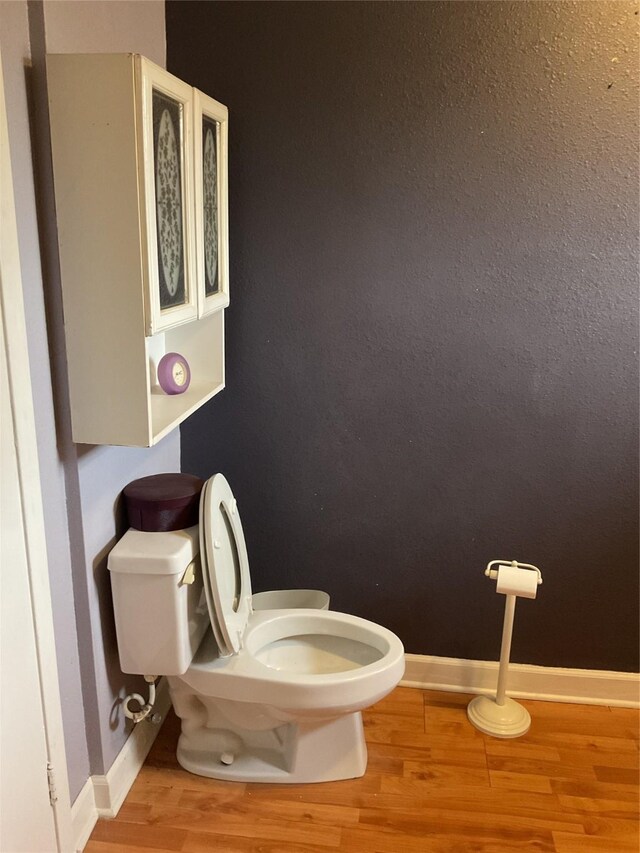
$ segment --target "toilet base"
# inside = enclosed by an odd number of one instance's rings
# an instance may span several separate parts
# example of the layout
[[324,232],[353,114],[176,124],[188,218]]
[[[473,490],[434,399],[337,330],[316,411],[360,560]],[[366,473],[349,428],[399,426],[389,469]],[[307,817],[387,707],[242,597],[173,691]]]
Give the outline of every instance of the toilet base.
[[328,720],[304,720],[288,723],[267,731],[234,730],[200,727],[186,732],[184,727],[178,743],[177,758],[180,765],[189,772],[214,779],[243,782],[288,783],[307,783],[342,780],[362,776],[366,770],[367,754],[361,713],[357,712]]

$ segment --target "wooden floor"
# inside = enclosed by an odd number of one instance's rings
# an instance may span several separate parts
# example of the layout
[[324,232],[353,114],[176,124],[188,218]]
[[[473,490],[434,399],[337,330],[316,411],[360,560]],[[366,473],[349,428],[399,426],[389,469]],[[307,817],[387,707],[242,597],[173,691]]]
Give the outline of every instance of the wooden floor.
[[87,846],[86,853],[105,853],[165,851],[248,853],[330,853],[335,850],[353,853],[471,853],[518,850],[555,851],[560,853],[639,850],[638,819],[638,711],[623,709],[524,701],[533,719],[530,734],[508,742],[481,735],[467,722],[465,711],[469,696],[399,688],[364,715],[369,754],[368,772],[359,780],[309,785],[264,785],[221,782],[192,775],[178,768],[174,753],[180,725],[171,714],[116,819],[99,821]]

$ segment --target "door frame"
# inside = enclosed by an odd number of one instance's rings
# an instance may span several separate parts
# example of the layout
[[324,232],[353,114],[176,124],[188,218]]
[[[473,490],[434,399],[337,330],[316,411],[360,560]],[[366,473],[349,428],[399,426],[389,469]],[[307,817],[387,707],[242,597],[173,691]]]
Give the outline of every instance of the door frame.
[[53,788],[52,803],[58,851],[66,853],[74,849],[69,788],[56,654],[43,509],[24,308],[17,225],[15,208],[2,63],[0,55],[0,308],[5,351],[1,355],[6,358],[18,476],[33,619],[32,624],[36,648],[40,696],[32,697],[32,701],[40,701],[43,710],[47,756]]

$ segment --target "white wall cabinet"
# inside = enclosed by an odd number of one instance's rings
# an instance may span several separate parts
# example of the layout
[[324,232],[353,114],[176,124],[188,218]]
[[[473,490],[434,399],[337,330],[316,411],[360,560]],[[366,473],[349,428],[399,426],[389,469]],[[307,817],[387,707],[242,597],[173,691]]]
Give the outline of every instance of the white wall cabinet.
[[[227,108],[137,54],[48,55],[47,64],[52,151],[73,434],[76,443],[151,446],[224,387],[224,309],[228,304]],[[184,394],[166,395],[157,384],[157,363],[167,352],[178,352],[190,362],[191,382]]]

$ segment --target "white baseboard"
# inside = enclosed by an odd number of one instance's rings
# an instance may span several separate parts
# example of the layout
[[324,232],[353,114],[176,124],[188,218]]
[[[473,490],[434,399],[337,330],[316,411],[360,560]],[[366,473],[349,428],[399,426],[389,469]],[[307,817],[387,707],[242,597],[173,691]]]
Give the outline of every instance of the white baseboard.
[[[516,698],[524,698],[547,701],[640,708],[640,676],[634,673],[546,667],[520,664],[510,664],[507,685],[507,694]],[[409,654],[405,654],[406,668],[401,685],[425,689],[482,694],[494,694],[496,689],[498,662],[479,661]]]
[[96,808],[92,778],[89,777],[76,799],[71,808],[72,830],[72,834],[75,851],[82,851],[88,840],[98,819],[98,813]]
[[[99,817],[108,818],[115,817],[140,770],[149,751],[161,727],[144,721],[136,725],[111,767],[105,775],[93,775],[87,781],[72,807],[72,818],[74,845],[75,851],[82,851]],[[169,690],[166,680],[162,679],[158,686],[154,711],[165,718],[170,706]]]

